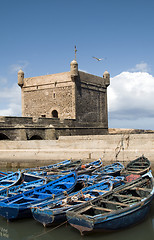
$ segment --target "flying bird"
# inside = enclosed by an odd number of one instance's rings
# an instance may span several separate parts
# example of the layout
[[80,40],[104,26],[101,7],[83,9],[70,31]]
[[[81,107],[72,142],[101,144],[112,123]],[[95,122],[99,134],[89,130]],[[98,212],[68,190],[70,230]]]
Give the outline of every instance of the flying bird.
[[100,61],[104,59],[105,58],[98,58],[93,56],[93,58],[97,60],[98,61]]

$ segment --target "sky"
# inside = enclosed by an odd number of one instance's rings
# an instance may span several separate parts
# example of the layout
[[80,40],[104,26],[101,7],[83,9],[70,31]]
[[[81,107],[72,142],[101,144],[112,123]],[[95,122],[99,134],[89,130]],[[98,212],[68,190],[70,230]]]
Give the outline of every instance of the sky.
[[[26,77],[30,77],[70,71],[70,63],[74,58],[74,47],[76,44],[77,50],[77,60],[80,71],[85,71],[102,77],[105,70],[109,71],[111,79],[108,93],[109,128],[123,128],[150,129],[154,130],[154,28],[154,0],[77,0],[79,1],[66,0],[0,0],[0,116],[21,116],[21,90],[17,83],[17,73],[21,68],[24,72]],[[98,62],[93,56],[104,59]]]

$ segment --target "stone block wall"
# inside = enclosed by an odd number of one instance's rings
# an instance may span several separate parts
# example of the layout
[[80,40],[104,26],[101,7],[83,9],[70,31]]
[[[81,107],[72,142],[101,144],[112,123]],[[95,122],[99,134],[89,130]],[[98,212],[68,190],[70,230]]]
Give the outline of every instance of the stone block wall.
[[44,140],[58,139],[61,136],[85,135],[98,134],[107,134],[108,130],[104,123],[99,124],[94,122],[90,123],[86,122],[79,122],[74,119],[70,119],[48,118],[42,118],[32,117],[34,118],[26,117],[19,118],[17,117],[2,117],[0,123],[0,140],[8,139],[11,140],[18,140],[16,141],[25,140],[29,140],[33,139]]
[[154,170],[154,132],[149,134],[131,134],[127,135],[119,134],[115,135],[75,136],[61,136],[58,140],[32,141],[1,141],[0,148],[0,160],[1,166],[6,166],[8,165],[13,167],[15,166],[22,167],[38,165],[38,166],[45,165],[64,160],[72,158],[74,160],[80,159],[84,162],[87,162],[102,158],[103,163],[104,165],[108,164],[112,162],[119,161],[126,165],[130,161],[135,159],[143,155],[148,158],[151,162],[152,169]]
[[71,119],[74,117],[74,113],[72,103],[72,86],[61,86],[63,87],[58,87],[46,89],[38,89],[34,91],[30,91],[28,90],[24,91],[24,116],[40,117],[43,116],[48,118],[53,117],[52,115],[52,111],[56,110],[58,113],[58,117],[63,119],[66,118]]
[[77,114],[76,114],[78,122],[83,121],[92,122],[100,122],[105,124],[105,126],[108,126],[107,102],[107,88],[104,83],[104,79],[103,78],[81,72],[79,72],[79,79],[77,79],[76,84],[76,110]]
[[[100,77],[90,74],[84,72],[78,71],[76,76],[72,78],[71,72],[60,73],[29,78],[23,78],[21,82],[19,80],[18,84],[20,85],[22,94],[22,115],[25,117],[46,117],[48,118],[57,117],[61,119],[75,119],[79,122],[99,122],[103,123],[108,128],[107,103],[107,92],[106,90],[108,85],[104,78]],[[56,115],[52,113],[56,111]]]

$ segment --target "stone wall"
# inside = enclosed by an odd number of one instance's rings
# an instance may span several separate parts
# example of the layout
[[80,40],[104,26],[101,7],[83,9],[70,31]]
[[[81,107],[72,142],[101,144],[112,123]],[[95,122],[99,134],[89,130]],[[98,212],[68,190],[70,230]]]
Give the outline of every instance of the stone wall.
[[79,72],[79,78],[76,82],[76,113],[77,119],[78,121],[97,122],[101,122],[108,126],[107,105],[107,94],[106,87],[104,83],[104,79],[103,78],[81,72]]
[[81,159],[86,162],[95,160],[99,158],[102,158],[104,164],[108,164],[117,160],[125,164],[134,159],[144,154],[151,162],[153,170],[154,168],[154,132],[149,134],[130,134],[126,135],[120,134],[115,135],[85,136],[73,136],[61,137],[57,140],[43,141],[0,141],[0,160],[1,166],[6,167],[22,167],[51,164],[50,163],[72,158],[74,160]]
[[[107,92],[106,90],[110,82],[106,82],[106,78],[99,77],[94,75],[79,71],[75,77],[72,77],[71,73],[69,72],[47,75],[29,78],[24,78],[24,74],[22,71],[22,78],[21,80],[20,72],[19,70],[18,83],[21,88],[22,100],[22,117],[46,117],[48,118],[57,117],[61,119],[75,119],[79,122],[99,122],[103,123],[108,128],[107,103]],[[56,113],[56,117],[53,113],[54,110]]]
[[41,118],[33,117],[35,118],[27,117],[3,117],[1,118],[0,119],[0,140],[6,139],[15,140],[19,140],[17,141],[24,140],[38,139],[47,140],[58,139],[60,135],[61,136],[82,135],[91,135],[93,134],[98,135],[103,134],[107,134],[108,130],[106,125],[103,123],[91,122],[93,123],[83,122],[79,122],[74,119],[69,119],[47,118]]
[[58,117],[62,119],[71,119],[75,118],[75,112],[74,105],[75,105],[73,92],[74,94],[74,84],[71,80],[69,72],[65,73],[64,73],[49,75],[42,76],[30,78],[25,78],[24,80],[24,84],[22,87],[22,110],[23,116],[41,117],[42,116],[49,118],[53,117],[52,115],[52,111],[56,110],[58,113]]
[[40,117],[43,116],[48,117],[46,118],[52,117],[52,111],[56,110],[58,113],[58,117],[64,119],[66,118],[71,119],[74,117],[74,114],[72,106],[72,87],[70,86],[66,86],[64,87],[58,87],[51,89],[39,89],[35,91],[25,91],[24,94],[24,116]]

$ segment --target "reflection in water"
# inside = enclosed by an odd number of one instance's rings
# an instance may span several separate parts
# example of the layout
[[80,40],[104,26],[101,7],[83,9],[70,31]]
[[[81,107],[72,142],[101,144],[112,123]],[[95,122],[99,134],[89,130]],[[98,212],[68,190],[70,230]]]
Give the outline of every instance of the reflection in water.
[[144,240],[153,240],[154,238],[154,200],[149,214],[145,221],[133,227],[121,231],[105,233],[93,233],[89,235],[82,237],[81,237],[79,232],[68,225],[64,225],[60,227],[46,228],[42,227],[44,226],[40,224],[39,223],[32,219],[25,219],[19,220],[12,222],[8,222],[4,219],[0,217],[0,240],[37,240],[59,240],[63,239],[72,240],[84,240],[82,239],[89,240]]

